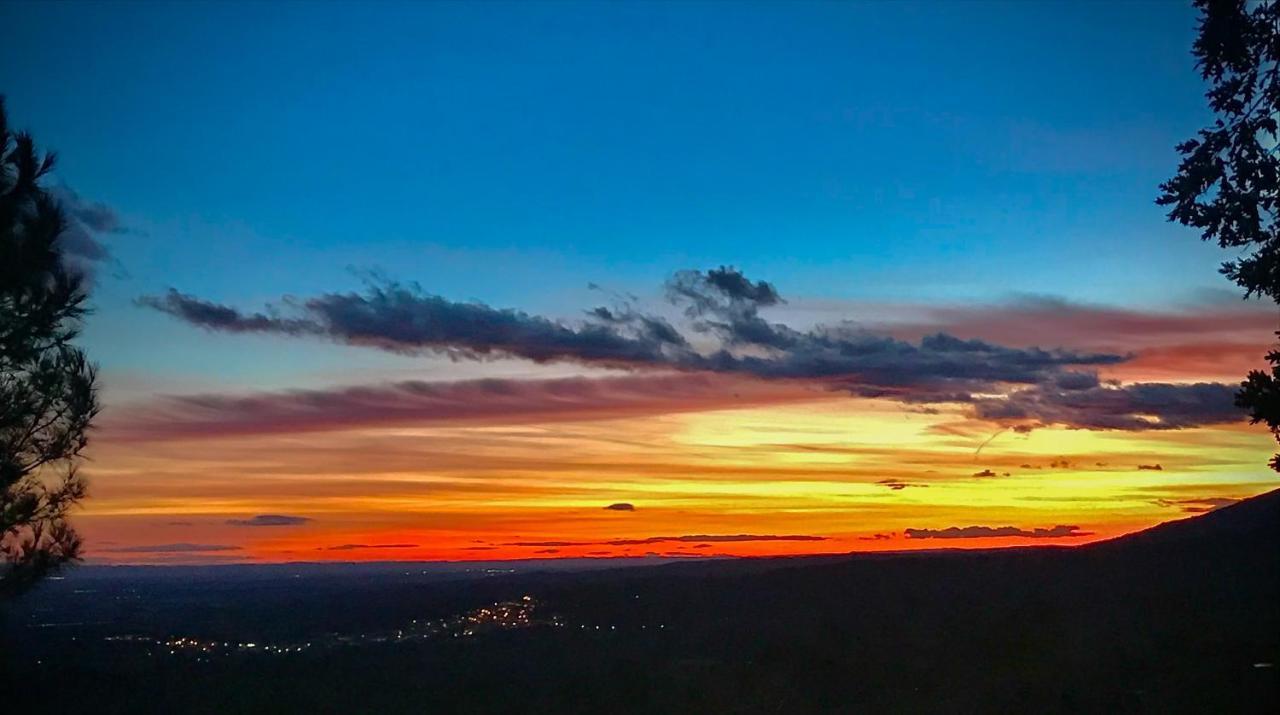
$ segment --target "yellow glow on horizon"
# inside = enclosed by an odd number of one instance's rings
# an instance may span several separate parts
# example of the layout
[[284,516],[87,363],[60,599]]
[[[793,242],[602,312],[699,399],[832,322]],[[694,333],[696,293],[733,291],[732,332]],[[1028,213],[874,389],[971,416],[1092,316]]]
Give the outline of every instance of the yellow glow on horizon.
[[[1012,539],[940,543],[902,538],[905,529],[979,525],[1026,528],[1076,525],[1100,538],[1180,516],[1173,497],[1243,497],[1273,488],[1278,480],[1264,465],[1272,445],[1267,433],[1238,427],[1145,433],[1042,429],[1026,434],[993,430],[966,420],[959,411],[917,412],[883,400],[820,399],[797,404],[551,424],[394,428],[95,446],[94,495],[83,510],[93,556],[112,558],[92,540],[123,534],[132,541],[242,543],[249,559],[388,558],[388,553],[326,552],[336,544],[414,543],[419,546],[394,558],[525,558],[546,550],[509,545],[528,541],[583,544],[554,550],[560,555],[643,553],[644,546],[590,546],[612,540],[702,534],[816,535],[824,541],[715,542],[715,553],[762,554],[1031,543]],[[256,514],[297,514],[313,520],[295,528],[237,527],[227,522]],[[688,543],[663,542],[652,550],[693,550]],[[605,505],[633,503],[635,511],[605,511]]]

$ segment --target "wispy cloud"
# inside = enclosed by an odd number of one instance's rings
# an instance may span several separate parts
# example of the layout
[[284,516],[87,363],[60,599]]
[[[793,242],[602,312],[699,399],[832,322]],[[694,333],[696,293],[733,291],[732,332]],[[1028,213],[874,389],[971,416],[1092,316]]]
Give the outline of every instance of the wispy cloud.
[[225,523],[230,526],[247,527],[270,527],[293,526],[309,523],[313,520],[306,517],[275,514],[256,515],[246,519],[228,519]]
[[1173,499],[1158,499],[1155,503],[1161,506],[1178,508],[1185,513],[1197,514],[1210,512],[1240,502],[1238,498],[1218,497],[1201,497],[1197,498]]
[[203,553],[241,551],[242,547],[233,545],[184,543],[174,543],[111,548],[100,550],[105,553],[138,554],[169,554],[192,553]]
[[679,542],[688,543],[716,543],[739,542],[772,541],[825,541],[828,537],[809,535],[733,534],[735,535],[693,535],[649,537],[638,539],[619,539],[599,541],[562,541],[514,542],[503,544],[505,546],[530,547],[618,546],[632,546]]
[[108,234],[122,234],[126,232],[122,220],[113,208],[103,203],[86,200],[65,185],[56,185],[49,191],[61,207],[66,219],[66,225],[59,239],[59,244],[65,259],[73,269],[91,277],[98,264],[113,261],[112,253],[102,237]]
[[376,544],[354,543],[346,543],[334,546],[322,547],[322,550],[331,551],[349,551],[379,549],[401,549],[416,548],[420,545],[413,543],[398,543]]
[[924,487],[928,487],[928,484],[913,482],[895,478],[887,478],[875,482],[879,485],[895,491],[900,491],[909,488]]

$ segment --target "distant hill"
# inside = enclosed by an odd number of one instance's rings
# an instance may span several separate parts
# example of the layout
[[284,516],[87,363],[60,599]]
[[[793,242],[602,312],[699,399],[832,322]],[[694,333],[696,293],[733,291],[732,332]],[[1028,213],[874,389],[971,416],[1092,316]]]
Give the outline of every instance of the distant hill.
[[[195,578],[139,578],[136,570],[105,570],[101,578],[50,583],[10,621],[13,647],[7,647],[0,627],[0,701],[19,709],[59,712],[374,712],[702,714],[1019,713],[1280,713],[1280,490],[1216,510],[1093,545],[685,562],[649,567],[522,572],[473,578],[412,577],[395,569],[326,569],[293,577],[287,569],[255,569],[253,577],[218,579],[213,568]],[[446,616],[530,593],[564,624],[441,642],[375,645],[294,655],[200,661],[131,651],[108,637],[123,634],[257,640],[319,632],[381,631],[413,618]]]

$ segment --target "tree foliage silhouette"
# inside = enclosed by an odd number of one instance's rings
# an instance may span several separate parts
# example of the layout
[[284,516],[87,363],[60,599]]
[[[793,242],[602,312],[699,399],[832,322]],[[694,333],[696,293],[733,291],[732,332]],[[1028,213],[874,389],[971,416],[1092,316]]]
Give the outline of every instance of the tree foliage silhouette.
[[68,225],[60,205],[40,184],[55,164],[52,152],[41,156],[29,134],[10,131],[3,101],[0,97],[0,596],[16,594],[46,574],[79,557],[81,540],[67,520],[69,509],[85,496],[85,483],[77,471],[80,454],[87,444],[89,426],[98,410],[94,368],[73,342],[87,309],[83,275],[65,265],[58,243]]
[[[1176,147],[1182,158],[1176,175],[1162,185],[1157,204],[1170,207],[1169,219],[1201,230],[1203,240],[1215,240],[1222,248],[1239,249],[1243,256],[1223,263],[1221,271],[1245,290],[1245,297],[1266,296],[1280,304],[1280,76],[1280,2],[1238,0],[1194,0],[1200,12],[1199,33],[1192,50],[1202,77],[1211,85],[1205,96],[1216,117],[1212,125]],[[1268,353],[1271,371],[1251,370],[1236,398],[1236,404],[1248,411],[1253,423],[1265,423],[1280,441],[1280,350]],[[1280,455],[1274,456],[1270,465],[1280,472]]]

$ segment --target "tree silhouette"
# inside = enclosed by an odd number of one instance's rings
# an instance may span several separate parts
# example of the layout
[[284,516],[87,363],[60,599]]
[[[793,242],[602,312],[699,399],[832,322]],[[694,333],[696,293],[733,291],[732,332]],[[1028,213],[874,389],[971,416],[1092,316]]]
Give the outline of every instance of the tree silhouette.
[[[1197,137],[1176,146],[1182,158],[1176,175],[1162,185],[1158,204],[1170,207],[1169,219],[1201,230],[1203,240],[1215,240],[1221,247],[1241,250],[1243,257],[1223,263],[1221,272],[1245,289],[1245,297],[1266,296],[1280,304],[1280,68],[1280,4],[1271,0],[1256,3],[1245,0],[1194,0],[1200,12],[1199,34],[1192,48],[1200,73],[1210,85],[1205,97],[1216,118],[1212,125],[1199,131]],[[1280,350],[1267,354],[1271,371],[1251,370],[1236,398],[1236,404],[1248,411],[1253,423],[1264,422],[1280,441]],[[1280,455],[1275,455],[1270,465],[1280,472]]]
[[83,276],[65,265],[58,243],[68,224],[61,207],[39,183],[55,165],[52,152],[41,157],[28,133],[10,132],[3,101],[0,97],[0,596],[16,594],[59,566],[78,558],[82,541],[66,520],[70,508],[85,496],[85,483],[76,471],[80,453],[88,442],[88,428],[98,409],[95,386],[95,369],[72,343],[86,310]]

